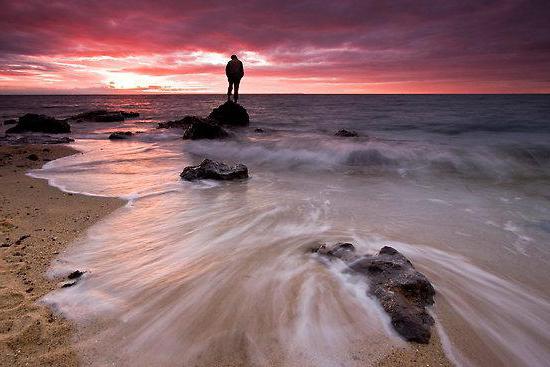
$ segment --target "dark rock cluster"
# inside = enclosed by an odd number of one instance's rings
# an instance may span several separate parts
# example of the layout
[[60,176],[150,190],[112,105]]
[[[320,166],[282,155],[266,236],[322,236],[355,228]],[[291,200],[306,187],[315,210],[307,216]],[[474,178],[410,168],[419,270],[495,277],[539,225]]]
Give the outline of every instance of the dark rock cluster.
[[433,318],[428,314],[426,307],[434,303],[435,290],[427,278],[415,269],[409,260],[394,248],[385,246],[381,249],[377,255],[366,255],[360,256],[355,253],[355,247],[349,243],[338,243],[332,246],[323,245],[313,250],[323,256],[340,259],[346,263],[351,271],[365,275],[369,284],[369,293],[378,299],[383,308],[389,315],[394,328],[405,340],[420,343],[428,343],[431,336],[431,327],[434,323]]
[[169,121],[163,122],[158,124],[158,128],[162,129],[169,128],[185,128],[183,138],[192,140],[203,139],[220,139],[228,137],[229,133],[221,126],[247,126],[249,123],[249,117],[248,113],[244,107],[236,103],[229,101],[213,109],[207,118],[196,116],[186,116],[179,120]]
[[242,164],[238,164],[233,166],[230,166],[224,163],[213,161],[209,159],[205,159],[198,165],[185,167],[180,176],[183,179],[190,181],[201,179],[228,180],[244,179],[248,177],[248,170],[246,166]]
[[44,115],[28,113],[20,117],[17,124],[5,131],[7,134],[16,133],[35,132],[52,133],[50,134],[66,133],[70,133],[70,126],[68,122]]

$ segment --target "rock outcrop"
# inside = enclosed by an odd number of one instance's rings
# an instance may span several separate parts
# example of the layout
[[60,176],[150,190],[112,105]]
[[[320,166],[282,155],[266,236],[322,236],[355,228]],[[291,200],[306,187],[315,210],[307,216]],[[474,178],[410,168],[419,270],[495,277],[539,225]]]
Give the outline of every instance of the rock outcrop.
[[248,126],[250,122],[248,113],[244,107],[234,102],[228,101],[223,104],[213,109],[213,110],[208,117],[217,121],[221,124],[225,125],[238,126]]
[[85,121],[98,122],[116,122],[123,121],[127,118],[134,118],[139,117],[139,113],[135,112],[120,111],[100,110],[96,110],[92,111],[86,112],[70,117],[69,119],[79,122]]
[[110,140],[122,140],[127,139],[134,135],[132,132],[128,131],[117,131],[110,134],[109,137]]
[[228,132],[220,126],[214,121],[208,118],[202,118],[194,116],[192,123],[188,126],[183,135],[183,139],[197,140],[200,139],[221,139],[225,138],[229,136]]
[[232,180],[248,178],[248,169],[245,165],[241,164],[230,166],[224,163],[213,161],[209,159],[205,159],[198,165],[185,167],[180,176],[183,179],[190,181],[201,179],[226,180]]
[[426,277],[415,269],[408,259],[392,247],[383,247],[377,255],[368,255],[360,256],[356,254],[354,246],[349,243],[338,243],[330,247],[323,245],[313,251],[323,256],[340,259],[346,263],[353,272],[365,275],[368,279],[369,285],[369,293],[377,298],[385,311],[389,314],[393,327],[402,337],[408,341],[420,343],[428,343],[431,336],[431,327],[435,322],[426,310],[426,306],[432,305],[434,301],[435,290]]
[[54,134],[61,133],[70,133],[70,125],[65,121],[56,119],[50,116],[35,114],[26,114],[20,117],[16,126],[9,128],[6,132],[7,134],[14,133],[37,132],[50,133]]
[[354,131],[350,131],[345,129],[341,129],[334,134],[335,136],[344,137],[358,137],[359,135],[358,133]]

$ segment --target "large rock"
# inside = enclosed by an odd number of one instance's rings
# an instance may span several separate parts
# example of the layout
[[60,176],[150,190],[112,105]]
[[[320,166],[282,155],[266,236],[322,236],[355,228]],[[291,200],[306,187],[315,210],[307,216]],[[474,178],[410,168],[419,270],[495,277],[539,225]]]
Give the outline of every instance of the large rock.
[[185,117],[179,120],[169,121],[159,123],[157,128],[159,129],[178,128],[185,128],[189,127],[192,123],[202,119],[201,117],[195,116],[185,116]]
[[248,178],[248,170],[246,166],[242,164],[238,164],[233,166],[230,166],[224,163],[213,161],[209,159],[205,159],[197,166],[191,166],[185,167],[180,176],[183,179],[191,181],[199,179],[229,180],[242,179]]
[[135,112],[120,111],[100,110],[96,110],[92,111],[86,112],[70,117],[71,120],[80,121],[105,122],[114,122],[123,121],[127,118],[134,118],[139,117],[139,113]]
[[110,140],[122,140],[127,139],[134,135],[132,132],[128,131],[117,131],[110,134],[109,137]]
[[220,123],[225,125],[240,126],[249,126],[249,115],[244,107],[234,102],[228,101],[214,109],[213,110],[208,117],[214,119]]
[[70,125],[65,121],[59,120],[52,117],[43,115],[35,114],[26,114],[20,117],[18,122],[16,126],[12,127],[5,132],[8,133],[41,132],[48,133],[70,133]]
[[225,138],[229,136],[228,132],[226,131],[214,121],[207,118],[193,117],[193,121],[190,126],[188,126],[183,135],[183,139],[189,139],[193,140],[204,139],[221,139]]
[[434,301],[435,290],[426,277],[415,269],[408,259],[392,247],[383,247],[377,255],[368,255],[360,256],[356,254],[354,246],[348,243],[338,243],[330,247],[323,245],[315,250],[318,254],[329,257],[342,259],[353,271],[368,277],[369,293],[377,298],[385,311],[389,314],[393,327],[405,340],[420,343],[428,343],[431,336],[431,327],[435,322],[426,310],[426,306],[432,305]]

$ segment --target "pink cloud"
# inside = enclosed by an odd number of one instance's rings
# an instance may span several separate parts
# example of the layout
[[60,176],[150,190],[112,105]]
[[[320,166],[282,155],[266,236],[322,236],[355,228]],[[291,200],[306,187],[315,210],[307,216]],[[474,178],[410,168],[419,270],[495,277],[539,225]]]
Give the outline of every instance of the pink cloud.
[[514,0],[489,2],[463,1],[436,3],[425,1],[398,1],[385,4],[373,1],[304,2],[288,1],[260,1],[236,3],[213,1],[32,1],[3,1],[0,21],[0,92],[27,91],[56,91],[102,90],[113,92],[112,86],[123,91],[213,92],[224,93],[223,61],[232,53],[240,53],[247,69],[242,92],[396,93],[498,92],[550,92],[550,27],[548,6],[543,2]]

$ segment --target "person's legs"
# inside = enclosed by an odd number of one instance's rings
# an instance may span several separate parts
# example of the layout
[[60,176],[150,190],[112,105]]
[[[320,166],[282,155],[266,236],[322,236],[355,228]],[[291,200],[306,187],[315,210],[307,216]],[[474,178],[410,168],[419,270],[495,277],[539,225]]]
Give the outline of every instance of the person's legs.
[[230,97],[232,92],[233,86],[233,82],[234,84],[233,80],[229,79],[228,80],[229,84],[227,94],[228,100],[230,100]]
[[236,79],[234,82],[235,87],[234,100],[236,103],[238,100],[238,96],[239,98],[238,93],[239,89],[240,79]]

